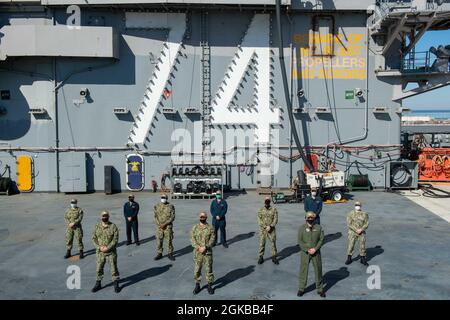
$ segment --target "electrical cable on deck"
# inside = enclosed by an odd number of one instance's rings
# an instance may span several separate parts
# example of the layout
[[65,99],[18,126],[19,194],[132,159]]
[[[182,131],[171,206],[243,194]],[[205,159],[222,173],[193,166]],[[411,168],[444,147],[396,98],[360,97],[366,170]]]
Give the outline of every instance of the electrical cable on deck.
[[[419,188],[422,190],[422,194],[424,197],[435,198],[450,198],[450,192],[448,192],[446,191],[433,186],[430,184],[419,184]],[[439,193],[441,194],[436,193],[435,191],[441,192]]]

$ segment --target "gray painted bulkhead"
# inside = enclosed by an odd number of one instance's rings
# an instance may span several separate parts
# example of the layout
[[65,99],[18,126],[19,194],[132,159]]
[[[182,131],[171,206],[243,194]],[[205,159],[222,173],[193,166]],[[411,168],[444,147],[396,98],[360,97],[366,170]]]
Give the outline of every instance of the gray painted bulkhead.
[[[167,30],[126,29],[125,24],[125,13],[121,11],[82,9],[82,25],[92,25],[94,21],[101,21],[103,26],[113,26],[119,37],[119,59],[63,57],[24,57],[10,58],[0,64],[0,90],[11,90],[11,100],[0,100],[1,105],[7,109],[7,115],[0,117],[0,148],[54,148],[56,144],[55,123],[59,122],[59,148],[119,148],[99,151],[81,150],[86,156],[87,191],[104,190],[104,165],[112,165],[116,169],[113,189],[125,189],[125,156],[133,151],[118,150],[126,147],[128,135],[159,53],[167,36]],[[392,101],[393,84],[377,78],[374,73],[374,54],[369,51],[367,79],[294,79],[291,90],[295,107],[304,107],[306,112],[295,116],[300,137],[305,145],[324,146],[330,142],[350,139],[364,134],[365,102],[369,107],[368,137],[352,145],[396,145],[400,143],[400,115],[394,111],[401,105]],[[153,152],[171,151],[177,142],[170,139],[176,129],[187,129],[193,137],[193,151],[201,152],[201,120],[199,116],[186,116],[182,110],[189,105],[201,109],[201,85],[200,12],[194,11],[189,14],[188,32],[172,83],[170,99],[164,100],[164,105],[178,110],[176,115],[166,115],[158,111],[146,150],[142,150],[145,158],[145,189],[149,189],[151,179],[159,182],[161,174],[170,168],[170,156],[145,154]],[[209,44],[211,48],[211,91],[214,96],[254,13],[243,11],[210,11]],[[14,151],[0,153],[0,169],[7,164],[11,166],[14,180],[16,155],[25,154],[33,155],[35,168],[35,191],[57,191],[56,151],[35,150],[30,152]],[[279,129],[280,153],[289,157],[290,131],[277,52],[277,39],[274,31],[270,45],[273,50],[273,98],[282,109],[281,124],[273,126]],[[295,41],[295,34],[306,34],[310,31],[314,13],[291,12],[289,17],[283,16],[285,54],[287,67],[290,71],[292,53],[300,50],[302,44]],[[365,59],[367,52],[367,11],[355,12],[333,12],[336,30],[343,34],[361,34],[361,57]],[[382,166],[388,156],[395,160],[400,152],[398,147],[388,155],[384,151],[381,159],[361,160],[361,155],[348,156],[337,152],[340,163],[358,160],[367,164],[350,166],[349,173],[368,173],[373,186],[384,187],[384,171]],[[278,173],[272,179],[274,187],[288,187],[291,178],[302,165],[300,159],[292,162],[280,161]],[[251,176],[231,166],[232,187],[238,188],[238,174],[240,188],[253,188],[257,186],[256,168]],[[27,16],[27,13],[1,13],[1,25],[12,24]],[[366,85],[368,89],[362,100],[345,98],[345,91],[360,87],[365,91]],[[252,102],[250,79],[238,100],[241,106]],[[55,24],[64,24],[68,16],[64,9],[54,9]],[[26,19],[26,24],[53,18],[52,11]],[[81,88],[88,88],[90,95],[84,103],[75,104]],[[49,114],[43,117],[28,114],[29,108],[45,108]],[[53,90],[55,73],[59,87],[57,94],[58,120],[56,117]],[[118,116],[112,112],[115,107],[129,108],[130,114]],[[388,113],[380,116],[373,113],[372,109],[379,106],[388,107]],[[318,106],[332,109],[332,114],[317,115],[314,111]],[[212,137],[219,131],[226,137],[226,127],[212,129]],[[300,99],[296,94],[302,87],[306,95]],[[367,157],[375,155],[372,149],[363,155]],[[292,154],[297,154],[293,146]],[[276,28],[274,21],[270,24]]]

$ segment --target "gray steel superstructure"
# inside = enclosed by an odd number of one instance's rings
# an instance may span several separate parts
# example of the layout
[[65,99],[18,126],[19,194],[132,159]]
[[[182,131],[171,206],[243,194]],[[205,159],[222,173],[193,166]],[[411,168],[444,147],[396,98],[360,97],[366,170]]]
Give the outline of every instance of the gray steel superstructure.
[[[170,163],[226,163],[230,188],[288,187],[303,165],[292,137],[279,57],[275,1],[171,1],[44,0],[40,1],[0,1],[0,108],[0,170],[8,165],[15,181],[17,155],[30,155],[33,159],[33,191],[86,192],[104,190],[104,166],[114,166],[114,189],[126,189],[126,155],[142,154],[145,165],[145,189],[150,189],[152,180],[159,181],[162,174],[170,170]],[[450,1],[299,1],[281,0],[281,17],[285,63],[296,128],[305,150],[316,154],[323,163],[330,162],[345,173],[368,174],[373,187],[386,187],[385,164],[400,157],[401,99],[450,84],[449,69],[435,68],[428,53],[425,62],[416,60],[413,47],[426,31],[450,28]],[[408,83],[418,83],[415,89],[406,88]]]

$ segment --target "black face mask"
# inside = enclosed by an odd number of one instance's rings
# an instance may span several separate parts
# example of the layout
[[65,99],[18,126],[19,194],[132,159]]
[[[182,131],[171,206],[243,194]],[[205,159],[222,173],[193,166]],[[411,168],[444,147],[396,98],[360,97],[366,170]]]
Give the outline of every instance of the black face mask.
[[268,208],[270,207],[270,201],[265,201],[265,207]]
[[106,223],[110,220],[109,219],[108,217],[102,217],[102,221]]
[[205,224],[207,219],[200,219],[200,222],[203,224]]
[[308,219],[306,220],[307,222],[308,223],[312,225],[314,222],[314,220],[312,219]]

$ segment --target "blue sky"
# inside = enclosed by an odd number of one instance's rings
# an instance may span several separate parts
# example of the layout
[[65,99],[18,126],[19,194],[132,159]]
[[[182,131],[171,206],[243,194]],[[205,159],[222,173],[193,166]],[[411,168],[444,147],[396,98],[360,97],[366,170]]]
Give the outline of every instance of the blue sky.
[[[413,109],[429,109],[450,110],[450,84],[448,86],[425,93],[403,100],[403,106]],[[443,31],[431,31],[426,33],[421,39],[416,46],[416,52],[423,51],[428,51],[431,46],[446,45],[450,45],[450,30]],[[433,59],[434,55],[432,55]]]

